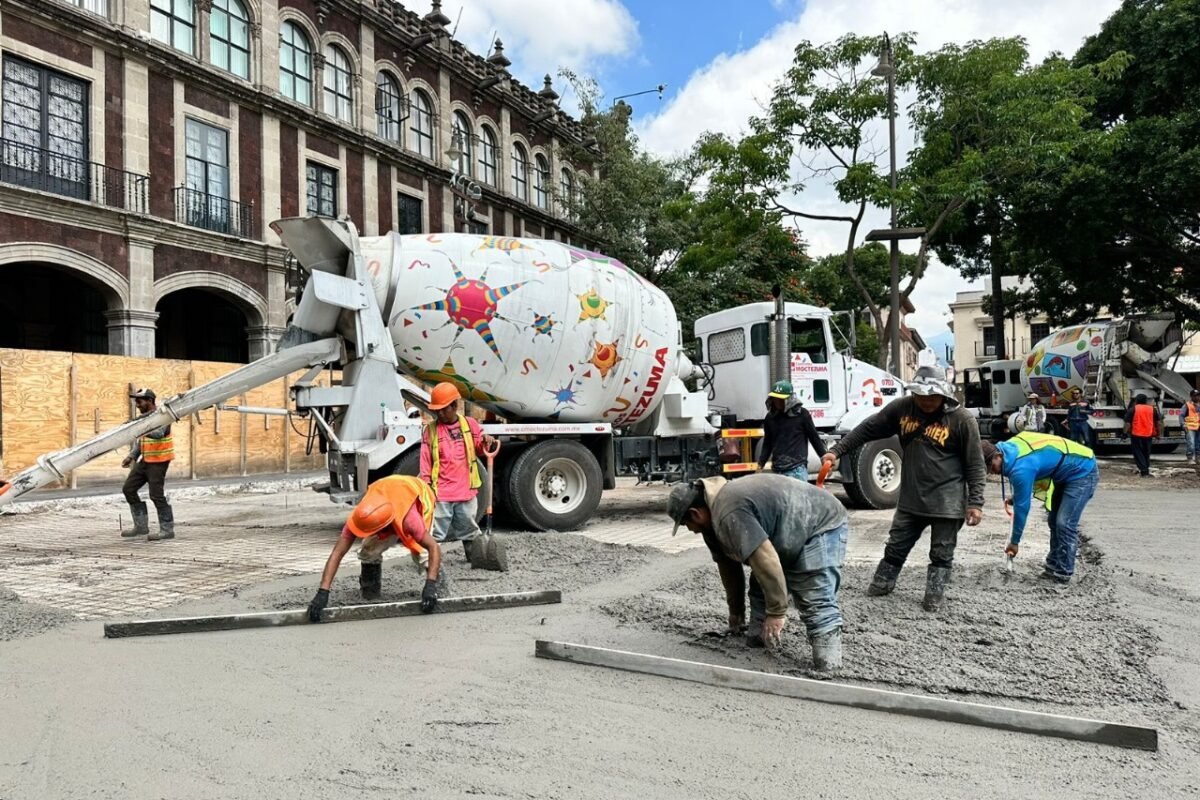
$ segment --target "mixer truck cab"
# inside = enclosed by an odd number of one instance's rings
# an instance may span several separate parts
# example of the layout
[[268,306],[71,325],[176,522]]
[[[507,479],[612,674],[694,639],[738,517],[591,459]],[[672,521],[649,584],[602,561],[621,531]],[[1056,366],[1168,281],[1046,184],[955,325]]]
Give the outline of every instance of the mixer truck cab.
[[[752,437],[759,437],[766,410],[764,399],[774,380],[789,380],[826,444],[832,444],[882,407],[903,394],[901,380],[836,348],[831,330],[833,314],[829,309],[777,299],[776,303],[762,302],[720,311],[698,319],[695,324],[696,346],[708,373],[712,411],[721,414],[723,433],[737,432]],[[870,443],[841,461],[841,473],[831,478],[842,482],[852,502],[862,507],[883,508],[895,506],[899,485],[901,461],[899,444],[893,440]],[[725,465],[725,472],[754,471],[758,466],[751,460]],[[821,465],[815,453],[809,453],[809,474],[816,476]]]

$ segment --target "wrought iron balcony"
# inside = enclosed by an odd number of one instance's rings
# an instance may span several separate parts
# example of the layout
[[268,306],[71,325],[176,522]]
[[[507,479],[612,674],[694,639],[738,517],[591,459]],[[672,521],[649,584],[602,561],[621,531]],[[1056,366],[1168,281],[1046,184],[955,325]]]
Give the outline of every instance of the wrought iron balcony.
[[97,163],[85,161],[8,139],[0,139],[0,183],[15,185],[87,201],[138,214],[147,214],[149,176],[129,172]]
[[255,240],[259,239],[258,226],[254,211],[253,204],[243,204],[218,196],[179,186],[175,191],[176,221],[187,225],[242,238]]

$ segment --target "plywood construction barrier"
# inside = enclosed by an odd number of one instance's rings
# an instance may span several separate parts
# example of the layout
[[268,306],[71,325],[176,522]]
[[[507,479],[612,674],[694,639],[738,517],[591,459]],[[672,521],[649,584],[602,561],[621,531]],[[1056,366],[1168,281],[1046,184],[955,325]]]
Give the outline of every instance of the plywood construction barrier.
[[[39,456],[71,446],[131,419],[137,413],[128,397],[130,387],[149,387],[164,399],[214,379],[242,365],[233,364],[0,348],[0,475],[13,474],[33,465]],[[209,409],[173,425],[175,459],[170,471],[170,480],[321,470],[325,460],[314,445],[312,454],[305,455],[308,419],[255,415]],[[288,386],[303,373],[298,372],[226,401],[230,404],[282,409],[289,406]],[[120,481],[128,471],[121,467],[124,449],[106,455],[77,470],[71,478],[74,484]],[[337,373],[324,372],[317,382],[326,386],[340,378]]]

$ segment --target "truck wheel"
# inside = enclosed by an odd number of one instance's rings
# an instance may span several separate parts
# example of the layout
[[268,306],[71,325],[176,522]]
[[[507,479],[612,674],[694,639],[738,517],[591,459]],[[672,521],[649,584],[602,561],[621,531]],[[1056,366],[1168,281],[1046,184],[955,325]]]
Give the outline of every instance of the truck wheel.
[[[394,475],[418,476],[420,468],[420,449],[414,447],[400,458],[393,470]],[[483,460],[479,458],[478,462],[480,475],[482,483],[477,495],[477,521],[482,521],[486,515],[489,493],[488,472]]]
[[850,454],[850,473],[853,478],[853,483],[844,484],[844,488],[854,506],[859,508],[882,509],[895,507],[898,501],[902,464],[898,440],[892,439],[870,442]]
[[530,445],[513,460],[508,487],[508,504],[517,520],[533,530],[571,531],[581,527],[598,507],[601,497],[603,476],[599,465],[593,454],[580,443],[568,440],[547,440]]

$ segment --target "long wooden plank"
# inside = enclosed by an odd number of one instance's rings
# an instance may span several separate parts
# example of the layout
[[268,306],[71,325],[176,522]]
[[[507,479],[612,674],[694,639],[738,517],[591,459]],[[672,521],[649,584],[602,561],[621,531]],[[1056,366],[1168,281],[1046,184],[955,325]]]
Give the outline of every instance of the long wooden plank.
[[535,645],[535,656],[542,658],[605,667],[748,691],[752,691],[937,720],[1151,751],[1158,750],[1158,732],[1151,728],[922,696],[892,691],[752,671],[683,660],[569,643],[538,640]]
[[[104,624],[104,637],[111,638],[233,630],[249,628],[266,628],[310,624],[306,609],[253,613],[233,615],[176,618]],[[544,591],[445,598],[439,601],[436,613],[461,612],[557,603],[561,603],[561,591]],[[380,619],[421,615],[419,600],[332,607],[326,609],[322,616],[322,623],[376,620]]]

